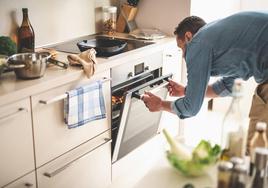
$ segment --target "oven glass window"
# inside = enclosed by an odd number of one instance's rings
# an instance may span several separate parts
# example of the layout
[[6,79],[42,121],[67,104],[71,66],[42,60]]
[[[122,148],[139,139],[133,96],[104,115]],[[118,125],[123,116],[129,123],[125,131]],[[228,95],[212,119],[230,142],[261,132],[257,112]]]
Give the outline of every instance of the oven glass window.
[[[124,156],[131,151],[139,146],[143,143],[157,134],[158,128],[159,123],[161,115],[161,112],[151,112],[147,109],[142,100],[137,99],[132,97],[128,116],[126,123],[125,129],[123,134],[121,143],[118,155],[118,159],[122,158]],[[167,94],[167,90],[166,88],[162,88],[157,92],[155,94],[160,97],[165,98]],[[149,88],[144,88],[144,90],[149,90]]]

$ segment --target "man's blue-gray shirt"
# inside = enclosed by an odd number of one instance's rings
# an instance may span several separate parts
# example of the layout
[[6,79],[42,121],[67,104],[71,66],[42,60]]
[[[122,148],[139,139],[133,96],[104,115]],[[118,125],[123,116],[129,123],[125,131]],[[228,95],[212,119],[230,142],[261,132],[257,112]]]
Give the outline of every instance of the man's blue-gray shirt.
[[241,12],[220,20],[208,24],[201,28],[194,36],[191,41],[187,44],[185,57],[187,69],[187,85],[185,95],[185,97],[178,99],[171,104],[172,108],[177,114],[182,119],[193,116],[198,113],[202,105],[205,95],[210,76],[219,76],[222,78],[213,84],[212,87],[216,94],[223,96],[230,95],[234,79],[239,78],[246,80],[250,78],[248,77],[254,76],[256,82],[261,83],[268,80],[268,12]]

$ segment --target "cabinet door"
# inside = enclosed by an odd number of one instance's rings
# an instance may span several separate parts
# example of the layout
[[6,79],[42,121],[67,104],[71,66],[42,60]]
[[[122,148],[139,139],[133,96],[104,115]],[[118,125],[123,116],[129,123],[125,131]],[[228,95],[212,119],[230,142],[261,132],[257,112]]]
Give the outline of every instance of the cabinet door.
[[[163,74],[173,73],[173,78],[171,79],[179,83],[181,80],[181,76],[182,56],[182,51],[177,46],[175,40],[174,41],[166,47],[163,53]],[[179,130],[179,123],[180,121],[178,116],[174,114],[167,112],[163,111],[162,114],[160,121],[160,129],[166,128],[171,134],[176,135],[178,134]],[[173,101],[177,99],[176,97],[171,97],[168,95],[166,99],[166,100],[171,101]]]
[[26,175],[12,183],[4,187],[5,188],[36,188],[36,183],[35,172],[31,172],[31,173]]
[[[110,78],[110,72],[108,71],[96,75],[90,79],[85,79],[54,89],[48,91],[32,97],[33,120],[34,132],[35,147],[36,157],[36,163],[37,167],[38,167],[49,161],[87,141],[93,137],[109,129],[110,127],[110,112],[111,106],[110,81],[103,82],[103,92],[105,100],[105,104],[107,113],[107,118],[96,120],[82,126],[72,129],[68,129],[67,125],[64,122],[64,111],[63,100],[60,96],[64,95],[66,91],[73,89],[81,85],[92,83],[92,82],[97,80],[101,80],[105,78]],[[39,102],[44,101],[48,104],[43,104]]]
[[179,47],[178,49],[175,39],[174,38],[174,42],[170,43],[164,50],[163,55],[163,74],[167,74],[171,72],[173,73],[173,80],[180,82],[181,81],[181,77],[182,61],[182,51]]
[[103,188],[107,187],[111,182],[111,147],[110,130],[109,130],[75,149],[56,159],[43,166],[37,170],[37,180],[39,188]]
[[33,170],[34,170],[34,164],[33,143],[31,117],[30,103],[30,99],[26,99],[17,102],[0,107],[0,187],[7,184],[12,181],[16,179]]

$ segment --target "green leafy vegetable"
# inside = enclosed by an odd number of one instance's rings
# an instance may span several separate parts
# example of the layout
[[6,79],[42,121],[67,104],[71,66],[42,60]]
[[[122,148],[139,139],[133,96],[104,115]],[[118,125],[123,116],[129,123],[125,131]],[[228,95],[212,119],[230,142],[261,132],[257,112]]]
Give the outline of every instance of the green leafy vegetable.
[[16,44],[12,41],[10,37],[4,36],[0,36],[0,53],[1,55],[5,55],[10,56],[16,53],[17,49]]
[[163,132],[170,146],[170,150],[168,151],[167,152],[167,158],[171,165],[181,172],[183,174],[187,176],[199,176],[204,174],[211,166],[215,164],[219,157],[221,152],[221,150],[220,146],[216,144],[217,145],[212,146],[211,143],[205,140],[201,140],[199,144],[195,147],[189,157],[189,154],[184,145],[176,140],[164,129]]

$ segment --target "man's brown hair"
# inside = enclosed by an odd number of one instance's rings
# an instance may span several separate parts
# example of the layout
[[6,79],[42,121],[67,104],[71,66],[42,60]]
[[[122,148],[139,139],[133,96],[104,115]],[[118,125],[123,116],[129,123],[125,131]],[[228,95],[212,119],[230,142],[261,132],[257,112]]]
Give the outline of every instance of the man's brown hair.
[[198,32],[198,30],[206,24],[206,22],[201,18],[197,16],[189,16],[182,20],[175,29],[174,34],[181,38],[184,36],[187,31],[190,31],[193,35]]

